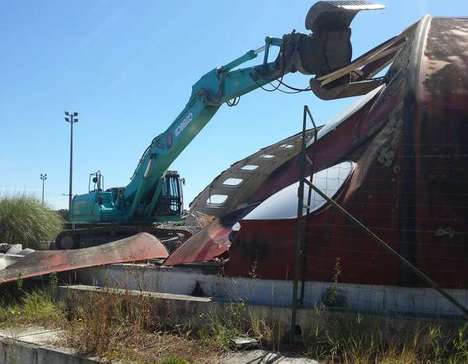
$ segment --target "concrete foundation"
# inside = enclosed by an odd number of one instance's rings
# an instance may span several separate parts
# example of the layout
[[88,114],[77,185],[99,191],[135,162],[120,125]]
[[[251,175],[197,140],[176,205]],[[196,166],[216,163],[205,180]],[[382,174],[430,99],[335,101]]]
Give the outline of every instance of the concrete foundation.
[[[231,303],[216,301],[210,298],[196,297],[191,296],[144,291],[113,288],[114,289],[82,285],[71,285],[58,287],[58,297],[66,302],[73,304],[82,300],[89,300],[90,295],[95,293],[113,295],[125,295],[138,296],[143,295],[149,298],[153,304],[154,312],[158,313],[159,317],[164,317],[164,324],[173,327],[179,325],[190,325],[191,328],[204,328],[209,320],[217,315],[221,317],[225,314],[237,310],[242,310],[243,317],[249,317],[253,320],[261,320],[267,322],[274,322],[280,332],[286,335],[290,327],[291,313],[291,308],[260,305],[250,305],[235,306]],[[301,330],[309,330],[312,324],[312,314],[314,309],[308,309],[300,308],[297,313],[297,324]]]
[[[219,274],[210,273],[205,267],[163,267],[140,264],[117,264],[112,266],[90,268],[79,271],[77,280],[84,284],[174,294],[193,295],[195,291],[220,302],[243,302],[256,305],[286,307],[290,305],[292,293],[292,281],[224,277]],[[344,301],[344,308],[355,311],[378,313],[395,313],[413,315],[446,316],[458,316],[461,312],[436,291],[430,288],[412,288],[389,286],[350,284],[338,283],[335,288]],[[312,307],[320,303],[330,286],[330,282],[316,282],[310,281],[305,283],[304,298],[304,307]],[[468,307],[468,290],[456,289],[446,290],[463,304]]]
[[83,364],[102,363],[97,358],[89,358],[79,355],[73,350],[65,348],[61,348],[51,344],[60,335],[60,331],[46,329],[37,327],[38,328],[16,329],[10,329],[0,330],[0,364],[72,364]]

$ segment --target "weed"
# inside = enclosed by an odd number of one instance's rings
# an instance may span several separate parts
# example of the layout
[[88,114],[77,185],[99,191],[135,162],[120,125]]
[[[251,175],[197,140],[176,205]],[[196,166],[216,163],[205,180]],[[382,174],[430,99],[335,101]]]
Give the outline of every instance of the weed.
[[68,304],[70,307],[69,320],[65,329],[65,344],[85,353],[92,353],[109,360],[122,360],[132,362],[146,363],[163,362],[172,363],[207,362],[214,362],[214,353],[190,337],[190,326],[171,327],[166,320],[170,314],[166,306],[160,303],[156,303],[149,297],[141,293],[136,295],[129,291],[118,294],[111,289],[107,289],[82,297],[70,297]]
[[340,275],[342,271],[341,264],[341,258],[336,258],[334,270],[334,274],[332,278],[332,284],[327,289],[322,296],[321,300],[324,305],[328,307],[345,307],[347,304],[347,300],[345,295],[338,287],[338,280]]
[[212,349],[226,351],[231,347],[231,341],[234,337],[242,335],[245,331],[245,321],[243,313],[245,306],[243,303],[233,303],[226,305],[224,310],[213,310],[205,315],[205,320],[206,324],[197,332],[197,337],[206,345]]
[[346,363],[413,363],[436,362],[463,363],[468,361],[468,352],[466,324],[462,326],[455,322],[419,320],[403,318],[355,314],[331,313],[323,308],[314,312],[310,318],[310,328],[304,336],[305,345],[309,356],[315,359],[336,361]]
[[[63,343],[82,352],[98,355],[108,361],[175,364],[190,363],[216,363],[221,352],[229,350],[231,339],[237,336],[248,336],[257,338],[265,349],[279,351],[282,337],[287,327],[282,327],[280,319],[267,310],[251,309],[243,303],[224,304],[203,316],[201,328],[197,329],[189,324],[178,325],[170,324],[171,313],[166,305],[142,294],[135,294],[129,291],[119,294],[111,289],[104,289],[91,295],[70,298],[66,305],[53,302],[49,293],[36,291],[31,293],[23,293],[16,301],[0,308],[0,325],[34,324],[60,326],[65,331]],[[308,322],[304,323],[302,330],[304,344],[303,351],[297,353],[325,362],[369,364],[374,363],[464,363],[468,362],[468,324],[455,321],[442,321],[332,312],[323,305],[308,312]]]

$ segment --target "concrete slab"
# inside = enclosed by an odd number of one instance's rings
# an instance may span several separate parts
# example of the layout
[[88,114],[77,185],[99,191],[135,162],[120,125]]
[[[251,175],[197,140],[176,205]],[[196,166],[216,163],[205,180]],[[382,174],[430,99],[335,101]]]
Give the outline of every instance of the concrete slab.
[[11,339],[15,339],[24,342],[34,344],[51,344],[57,341],[60,336],[61,332],[60,330],[55,330],[45,329],[41,327],[29,327],[25,328],[9,328],[0,330],[0,337]]
[[10,328],[0,330],[0,364],[22,363],[33,364],[60,364],[64,363],[71,364],[82,364],[103,363],[99,359],[92,357],[86,357],[79,354],[74,350],[67,348],[60,347],[54,344],[62,332],[59,330],[51,330],[40,327],[28,327],[26,328]]
[[156,292],[139,290],[128,290],[116,288],[105,288],[97,286],[81,285],[72,285],[68,286],[63,286],[59,287],[60,292],[64,290],[74,291],[102,293],[118,293],[123,294],[123,293],[135,296],[144,295],[157,299],[168,300],[182,301],[203,302],[207,303],[212,301],[212,299],[208,297],[199,297],[183,294],[177,294]]

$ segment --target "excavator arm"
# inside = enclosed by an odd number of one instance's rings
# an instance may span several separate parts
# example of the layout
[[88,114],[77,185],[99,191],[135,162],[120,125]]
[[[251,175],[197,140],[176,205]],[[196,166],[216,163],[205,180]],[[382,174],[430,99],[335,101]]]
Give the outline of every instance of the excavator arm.
[[[236,104],[238,98],[274,80],[282,78],[285,74],[298,71],[307,75],[315,75],[315,79],[311,80],[311,89],[320,97],[346,97],[365,93],[378,86],[379,81],[373,82],[351,79],[349,75],[357,73],[353,67],[329,81],[326,76],[351,65],[352,49],[350,39],[351,34],[350,23],[359,10],[366,10],[382,8],[363,1],[320,1],[313,5],[306,18],[306,28],[313,32],[306,34],[293,32],[280,38],[266,38],[265,45],[258,49],[249,51],[242,56],[221,67],[213,69],[200,78],[193,86],[190,98],[182,111],[165,131],[153,139],[150,145],[143,154],[130,182],[126,187],[111,189],[107,191],[95,191],[86,195],[75,196],[72,209],[72,222],[94,223],[99,222],[130,223],[155,220],[155,213],[164,183],[164,178],[168,168],[171,164],[211,119],[223,103]],[[256,58],[263,52],[263,60],[258,66],[239,68],[243,64]],[[274,61],[269,61],[271,47],[279,47],[278,55]]]
[[268,62],[266,56],[262,65],[247,68],[235,69],[239,66],[257,57],[263,51],[268,53],[270,46],[279,46],[283,43],[281,39],[267,38],[265,46],[248,52],[242,56],[223,66],[212,70],[203,76],[198,82],[193,85],[190,99],[185,107],[166,131],[154,138],[149,148],[145,151],[129,185],[124,189],[123,202],[128,207],[126,219],[131,220],[137,218],[151,218],[157,203],[161,188],[161,178],[170,165],[211,119],[223,103],[232,101],[233,103],[239,97],[272,81],[284,73],[278,61]]

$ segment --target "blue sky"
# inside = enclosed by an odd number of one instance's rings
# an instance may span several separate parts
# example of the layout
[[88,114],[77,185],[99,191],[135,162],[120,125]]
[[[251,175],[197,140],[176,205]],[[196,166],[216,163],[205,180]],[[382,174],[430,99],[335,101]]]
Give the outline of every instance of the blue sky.
[[[304,17],[313,1],[245,0],[233,2],[216,0],[193,1],[115,1],[109,0],[49,1],[0,1],[0,124],[1,128],[0,159],[0,194],[24,193],[40,195],[40,173],[47,173],[46,201],[55,208],[67,207],[68,186],[69,128],[63,119],[63,110],[80,111],[80,120],[75,129],[74,193],[87,193],[88,174],[98,169],[104,173],[106,187],[126,185],[142,153],[154,136],[165,130],[183,108],[190,94],[191,86],[202,75],[214,67],[227,63],[250,49],[261,46],[266,35],[279,37],[293,29],[304,32]],[[207,126],[171,166],[186,178],[185,194],[187,203],[219,173],[230,165],[263,147],[299,131],[303,104],[309,105],[318,123],[323,124],[353,100],[322,102],[309,93],[288,95],[257,90],[243,97],[235,109],[223,106]],[[429,0],[423,1],[385,0],[386,10],[359,14],[353,24],[354,57],[402,30],[425,14],[452,16],[468,16],[468,2],[461,0]],[[304,87],[308,82],[308,76],[292,75],[285,78],[291,84]]]

